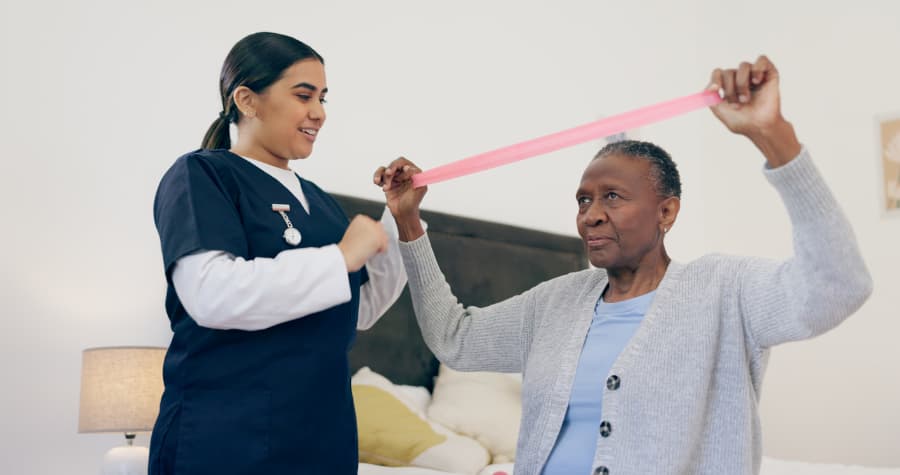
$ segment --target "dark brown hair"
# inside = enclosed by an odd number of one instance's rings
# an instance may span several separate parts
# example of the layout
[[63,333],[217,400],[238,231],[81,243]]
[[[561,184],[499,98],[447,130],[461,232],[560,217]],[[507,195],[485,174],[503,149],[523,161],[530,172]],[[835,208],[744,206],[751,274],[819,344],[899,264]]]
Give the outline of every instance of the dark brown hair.
[[202,148],[207,149],[230,148],[229,123],[238,123],[241,118],[240,112],[234,104],[232,94],[237,87],[244,86],[259,94],[280,78],[285,70],[300,60],[313,58],[324,64],[324,58],[306,44],[292,37],[280,34],[267,32],[258,32],[245,37],[234,45],[225,59],[220,76],[220,92],[222,107],[218,117],[210,126],[203,139]]

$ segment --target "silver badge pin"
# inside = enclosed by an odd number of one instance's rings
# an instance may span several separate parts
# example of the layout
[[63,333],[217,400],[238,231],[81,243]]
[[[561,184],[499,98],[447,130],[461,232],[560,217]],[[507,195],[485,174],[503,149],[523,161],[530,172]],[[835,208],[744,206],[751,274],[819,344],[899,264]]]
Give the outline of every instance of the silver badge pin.
[[302,236],[298,229],[295,228],[286,213],[290,211],[290,205],[286,204],[272,204],[272,210],[279,213],[287,227],[284,232],[283,235],[284,240],[289,244],[296,247],[302,241]]

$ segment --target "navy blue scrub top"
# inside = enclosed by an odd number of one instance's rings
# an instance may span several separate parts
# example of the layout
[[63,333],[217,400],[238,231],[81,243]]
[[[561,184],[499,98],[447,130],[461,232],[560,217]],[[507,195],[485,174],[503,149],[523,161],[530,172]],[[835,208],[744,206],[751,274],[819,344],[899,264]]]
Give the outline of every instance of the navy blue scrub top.
[[[220,250],[245,259],[272,258],[284,250],[307,247],[321,247],[339,242],[350,222],[338,203],[315,184],[298,177],[310,208],[309,215],[293,194],[274,178],[242,158],[226,150],[200,150],[180,157],[161,179],[154,205],[154,217],[160,237],[168,286],[166,308],[174,334],[163,367],[165,389],[150,445],[150,474],[356,474],[358,469],[357,427],[350,386],[348,352],[355,337],[360,287],[368,278],[365,269],[348,275],[352,301],[260,331],[216,330],[198,326],[183,307],[172,285],[171,272],[177,259],[201,250]],[[275,204],[290,204],[289,219],[303,236],[299,246],[288,245],[282,237],[287,224],[271,207]]]

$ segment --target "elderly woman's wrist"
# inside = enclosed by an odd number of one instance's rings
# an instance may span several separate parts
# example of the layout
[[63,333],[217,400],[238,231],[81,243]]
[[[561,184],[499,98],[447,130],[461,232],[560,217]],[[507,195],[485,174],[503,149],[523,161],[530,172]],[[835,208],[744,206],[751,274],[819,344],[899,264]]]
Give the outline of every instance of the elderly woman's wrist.
[[394,217],[398,228],[398,236],[400,241],[407,242],[415,240],[424,235],[425,231],[418,213]]
[[766,159],[770,168],[776,168],[786,164],[801,153],[802,147],[794,131],[793,124],[782,118],[770,126],[761,129],[748,137],[760,151]]

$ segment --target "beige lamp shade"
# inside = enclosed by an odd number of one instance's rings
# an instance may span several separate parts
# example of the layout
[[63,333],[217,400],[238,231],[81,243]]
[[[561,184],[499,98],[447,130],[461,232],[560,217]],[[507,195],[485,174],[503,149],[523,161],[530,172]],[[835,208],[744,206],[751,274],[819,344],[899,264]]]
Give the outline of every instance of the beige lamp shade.
[[93,432],[128,432],[151,431],[156,418],[163,389],[162,370],[165,348],[149,347],[108,347],[83,350],[83,357],[78,431],[82,433]]

